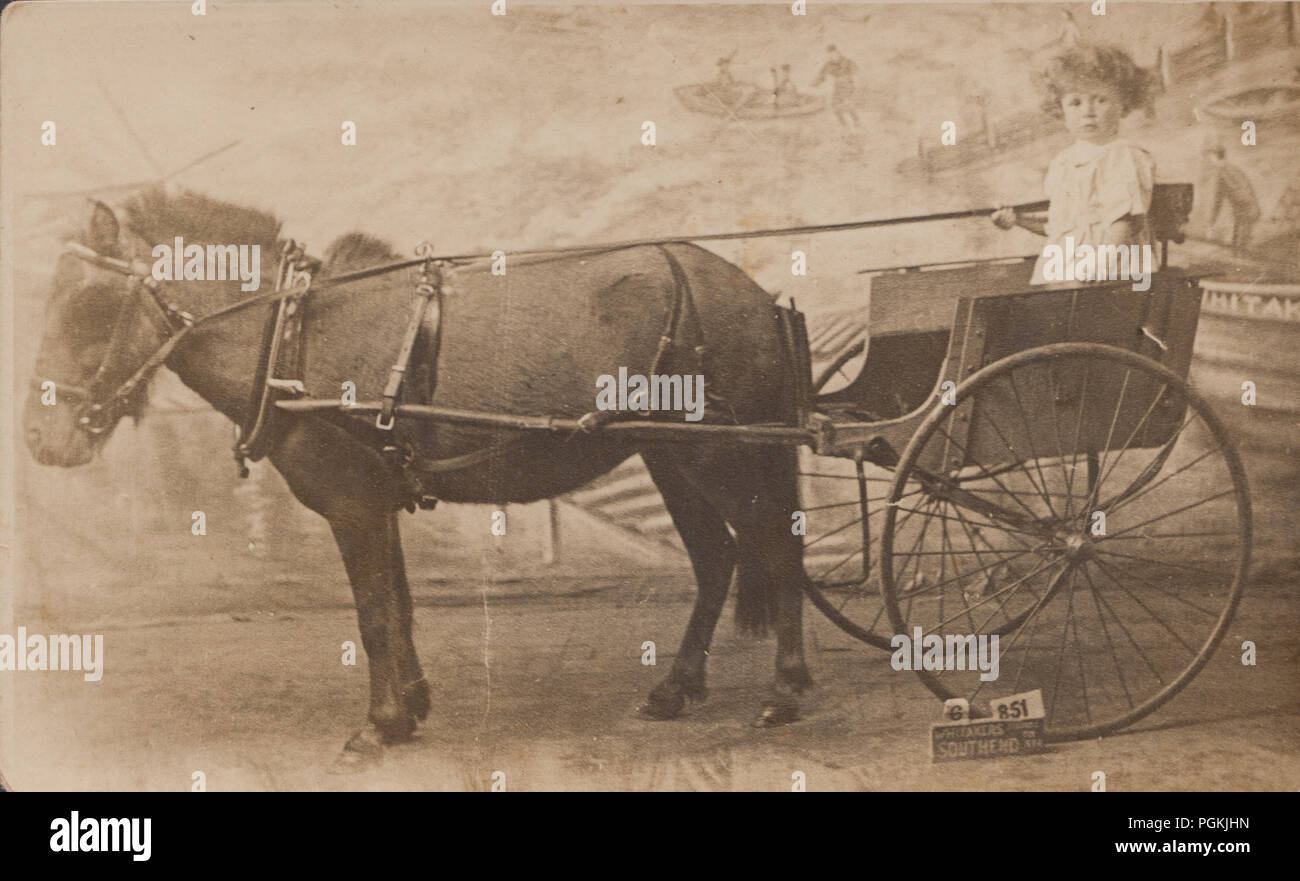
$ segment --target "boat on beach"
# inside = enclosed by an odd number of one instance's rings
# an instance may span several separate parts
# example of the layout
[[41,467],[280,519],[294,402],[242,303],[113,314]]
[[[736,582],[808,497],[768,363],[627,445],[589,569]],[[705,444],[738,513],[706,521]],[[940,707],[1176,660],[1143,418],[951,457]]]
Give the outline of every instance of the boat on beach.
[[705,82],[676,87],[674,92],[680,102],[689,110],[714,116],[744,119],[768,119],[804,116],[819,112],[825,108],[825,100],[821,96],[809,95],[778,96],[774,90],[761,88],[753,83],[734,82],[728,83]]

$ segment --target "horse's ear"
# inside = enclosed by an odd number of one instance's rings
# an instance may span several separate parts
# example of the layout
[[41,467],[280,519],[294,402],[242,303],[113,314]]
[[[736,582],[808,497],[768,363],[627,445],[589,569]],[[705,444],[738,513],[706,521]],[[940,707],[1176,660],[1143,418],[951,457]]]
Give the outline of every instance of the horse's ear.
[[97,252],[110,256],[117,256],[120,249],[120,227],[114,212],[109,206],[97,200],[90,200],[83,232],[83,243]]

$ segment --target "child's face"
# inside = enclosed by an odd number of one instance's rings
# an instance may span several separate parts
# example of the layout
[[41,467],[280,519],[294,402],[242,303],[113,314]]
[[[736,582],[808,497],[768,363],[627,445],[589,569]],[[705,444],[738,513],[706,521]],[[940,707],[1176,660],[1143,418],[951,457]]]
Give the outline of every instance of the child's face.
[[1118,134],[1123,114],[1121,97],[1117,89],[1103,85],[1081,85],[1074,91],[1066,92],[1061,99],[1066,129],[1078,140],[1102,144],[1114,139]]

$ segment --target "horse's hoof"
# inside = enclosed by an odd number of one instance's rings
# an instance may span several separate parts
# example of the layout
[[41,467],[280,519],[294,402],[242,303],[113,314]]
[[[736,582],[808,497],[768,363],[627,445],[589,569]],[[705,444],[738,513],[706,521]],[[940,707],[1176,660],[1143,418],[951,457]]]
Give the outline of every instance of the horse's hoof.
[[659,721],[675,719],[680,715],[685,705],[685,697],[679,692],[675,691],[668,696],[661,696],[652,692],[648,700],[639,709],[639,714],[642,718]]
[[331,773],[340,774],[352,773],[378,764],[382,759],[384,751],[383,740],[377,732],[368,727],[357,732],[350,737],[329,769]]
[[707,699],[708,691],[703,681],[699,680],[689,680],[682,683],[683,695],[688,703],[702,703]]
[[753,724],[755,728],[767,728],[778,727],[796,721],[800,718],[797,705],[792,703],[766,704]]
[[372,725],[377,731],[382,743],[386,745],[405,742],[410,740],[417,726],[415,718],[407,712],[403,711],[391,716],[371,716]]
[[403,689],[402,698],[402,705],[407,712],[417,720],[423,720],[427,718],[431,705],[430,690],[427,682],[423,678],[415,682],[409,684]]

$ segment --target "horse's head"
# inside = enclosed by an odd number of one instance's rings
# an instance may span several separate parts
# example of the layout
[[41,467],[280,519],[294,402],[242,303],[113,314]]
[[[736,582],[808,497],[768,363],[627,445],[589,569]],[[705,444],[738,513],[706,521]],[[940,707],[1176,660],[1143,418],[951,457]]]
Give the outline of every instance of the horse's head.
[[56,265],[42,339],[24,415],[25,436],[30,450],[39,463],[71,467],[89,462],[123,416],[139,417],[146,402],[145,390],[152,359],[177,329],[179,318],[161,301],[149,265],[130,258],[115,212],[101,202],[94,202],[77,240],[70,243]]

